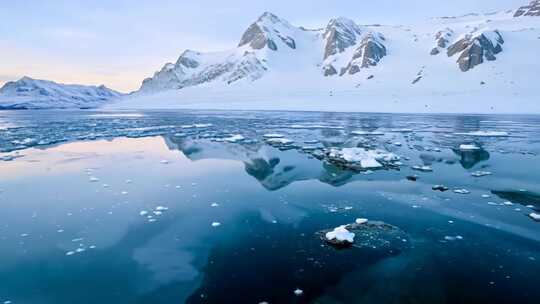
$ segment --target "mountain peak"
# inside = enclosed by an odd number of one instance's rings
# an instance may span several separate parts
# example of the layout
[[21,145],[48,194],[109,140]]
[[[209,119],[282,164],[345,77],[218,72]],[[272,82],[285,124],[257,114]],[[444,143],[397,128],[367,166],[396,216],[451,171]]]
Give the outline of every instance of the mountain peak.
[[336,54],[343,52],[347,48],[356,44],[358,38],[361,34],[361,30],[359,26],[353,21],[347,18],[341,17],[330,20],[330,21],[326,27],[323,36],[325,40],[325,50],[324,59]]
[[289,22],[269,12],[265,12],[252,24],[248,28],[244,33],[238,46],[240,47],[248,45],[255,50],[259,50],[267,47],[274,51],[278,51],[278,42],[281,41],[287,46],[292,49],[296,49],[296,44],[292,36],[295,29]]

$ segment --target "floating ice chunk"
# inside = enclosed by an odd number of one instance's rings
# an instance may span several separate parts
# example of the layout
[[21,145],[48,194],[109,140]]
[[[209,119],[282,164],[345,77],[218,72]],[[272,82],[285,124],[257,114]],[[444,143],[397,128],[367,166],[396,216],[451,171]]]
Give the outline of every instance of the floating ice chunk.
[[217,203],[213,203],[212,202],[211,207],[217,207],[220,205]]
[[91,245],[90,244],[89,249],[94,249],[97,247],[95,245]]
[[68,251],[67,253],[66,251],[66,256],[70,256],[75,254],[75,251]]
[[459,194],[468,194],[471,192],[466,189],[456,189],[452,192]]
[[437,191],[444,192],[448,190],[449,190],[449,188],[443,185],[436,185],[432,187],[432,190]]
[[283,138],[270,138],[266,139],[266,142],[270,144],[281,145],[290,145],[294,143],[294,141],[289,139]]
[[456,135],[463,135],[477,137],[508,137],[509,135],[509,133],[508,132],[500,131],[471,131],[473,132],[459,133],[453,133]]
[[213,227],[217,227],[221,225],[221,223],[219,222],[214,222],[210,225]]
[[163,212],[161,211],[153,211],[153,214],[157,216],[159,216],[163,214]]
[[350,232],[346,229],[346,225],[341,225],[343,226],[336,227],[333,231],[327,232],[325,236],[328,241],[336,240],[337,241],[343,243],[353,243],[354,241],[355,234]]
[[353,131],[350,133],[354,135],[373,136],[381,136],[385,134],[383,132],[375,131],[369,131],[355,130],[357,131]]
[[144,211],[140,211],[139,214],[141,216],[146,216],[148,213],[148,211],[142,210]]
[[504,203],[503,201],[503,205],[510,206],[515,205],[513,203],[509,201],[505,201]]
[[228,142],[233,143],[245,140],[245,137],[239,134],[238,134],[228,137],[223,139],[223,140]]
[[380,150],[367,150],[363,148],[344,148],[340,149],[331,149],[328,154],[331,159],[335,159],[344,161],[350,163],[359,163],[362,168],[379,168],[383,166],[383,163],[387,163],[399,160],[398,156],[392,153],[386,151]]
[[85,251],[87,249],[83,248],[78,248],[74,251],[77,253],[80,253]]
[[294,290],[294,294],[297,296],[301,296],[303,294],[303,290],[302,290],[298,288]]
[[122,191],[121,193],[122,195],[126,195],[129,193],[126,191]]
[[356,224],[364,224],[368,222],[368,219],[362,218],[358,218],[355,220]]
[[132,182],[132,180],[130,179],[128,179],[124,182],[127,184],[131,184]]
[[2,303],[4,304],[12,304],[12,302],[13,301],[7,300]]
[[95,177],[93,177],[93,176],[89,178],[89,181],[92,182],[98,182],[99,180],[99,178]]
[[169,161],[167,160],[161,160],[160,163],[163,164],[169,164]]
[[463,237],[459,235],[455,236],[446,236],[445,235],[444,240],[448,241],[452,241],[461,240],[463,239]]
[[402,143],[400,142],[395,142],[394,145],[397,146],[402,146]]
[[490,198],[491,196],[487,194],[482,194],[481,197],[484,198]]
[[492,173],[488,171],[476,171],[471,173],[471,175],[474,177],[481,177],[491,175]]
[[283,138],[284,136],[284,135],[276,133],[271,133],[267,134],[264,134],[263,137],[266,138]]
[[529,217],[536,221],[540,221],[540,214],[535,213],[531,213],[530,212]]
[[416,165],[411,168],[414,170],[424,172],[432,172],[433,170],[434,169],[430,166],[425,165],[419,166],[421,165]]
[[155,210],[160,211],[165,211],[169,209],[168,207],[162,206],[157,206],[155,209]]
[[150,218],[149,217],[148,222],[154,222],[157,220],[154,218]]
[[58,229],[57,232],[60,233],[64,232],[64,229]]
[[462,144],[459,146],[459,150],[464,151],[472,151],[479,150],[480,148],[474,144]]
[[27,237],[30,235],[26,233],[24,233],[19,236],[23,237]]

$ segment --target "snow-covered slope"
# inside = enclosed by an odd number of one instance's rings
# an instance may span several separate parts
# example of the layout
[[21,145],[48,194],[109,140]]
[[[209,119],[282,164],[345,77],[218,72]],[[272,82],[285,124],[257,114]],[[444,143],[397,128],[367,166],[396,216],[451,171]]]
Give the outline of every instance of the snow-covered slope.
[[312,110],[414,112],[540,112],[536,79],[540,66],[538,55],[540,48],[540,17],[536,17],[538,0],[516,11],[437,18],[412,26],[394,25],[362,25],[346,18],[335,18],[319,29],[311,30],[296,26],[270,13],[265,13],[247,28],[236,48],[218,53],[185,51],[175,63],[168,63],[152,77],[145,80],[140,90],[111,105],[112,108],[199,108]]
[[6,83],[0,90],[0,109],[53,109],[76,108],[95,108],[103,105],[108,101],[120,96],[121,94],[104,86],[90,86],[67,84],[61,84],[50,81],[33,79],[28,77],[24,77],[16,81]]

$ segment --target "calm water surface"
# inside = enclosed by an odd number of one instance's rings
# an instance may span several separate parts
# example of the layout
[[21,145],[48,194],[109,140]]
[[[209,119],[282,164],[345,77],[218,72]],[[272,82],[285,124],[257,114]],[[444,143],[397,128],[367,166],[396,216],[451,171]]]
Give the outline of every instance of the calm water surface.
[[[155,112],[30,111],[0,113],[0,303],[354,303],[538,303],[540,296],[540,224],[528,216],[540,210],[540,116],[339,114],[333,113],[181,111]],[[401,157],[398,165],[376,170],[352,170],[330,160],[325,153],[331,148],[360,147],[385,150]],[[393,230],[374,235],[357,234],[355,248],[337,249],[323,242],[319,232],[356,221],[357,217],[392,224]],[[268,134],[278,134],[291,142],[268,142]],[[508,133],[503,136],[484,136],[476,131]],[[431,166],[432,172],[414,170],[412,166]],[[450,188],[445,192],[431,190],[435,184]],[[463,149],[463,145],[475,145],[473,150]],[[475,177],[480,171],[491,175]],[[464,188],[468,194],[453,192]]]

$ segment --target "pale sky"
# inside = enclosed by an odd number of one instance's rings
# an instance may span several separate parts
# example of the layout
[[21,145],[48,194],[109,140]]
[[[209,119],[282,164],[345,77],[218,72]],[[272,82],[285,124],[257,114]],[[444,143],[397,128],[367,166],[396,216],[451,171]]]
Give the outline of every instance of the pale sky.
[[362,24],[376,23],[387,24],[399,24],[419,22],[437,16],[459,15],[474,12],[489,12],[499,10],[514,9],[525,4],[529,0],[375,0],[335,1],[325,0],[274,0],[270,1],[244,0],[200,0],[196,1],[148,0],[46,0],[34,0],[16,1],[0,0],[0,86],[7,81],[15,80],[25,75],[40,79],[47,79],[63,83],[100,84],[125,92],[137,89],[144,78],[150,76],[167,62],[174,62],[184,49],[211,51],[227,49],[236,46],[244,30],[265,11],[270,11],[298,26],[313,27],[322,27],[332,18],[342,16],[350,18]]

